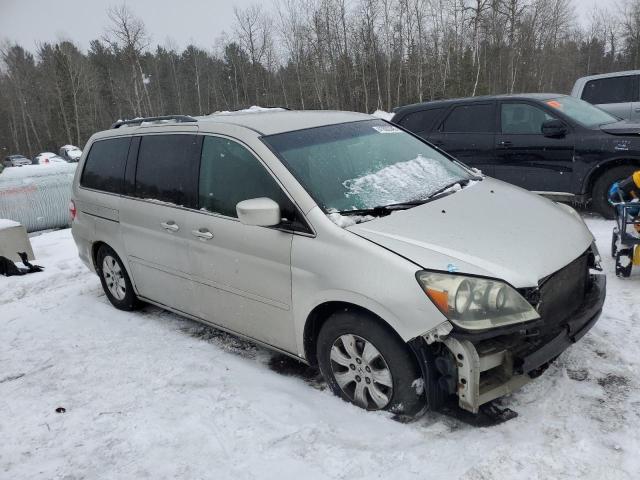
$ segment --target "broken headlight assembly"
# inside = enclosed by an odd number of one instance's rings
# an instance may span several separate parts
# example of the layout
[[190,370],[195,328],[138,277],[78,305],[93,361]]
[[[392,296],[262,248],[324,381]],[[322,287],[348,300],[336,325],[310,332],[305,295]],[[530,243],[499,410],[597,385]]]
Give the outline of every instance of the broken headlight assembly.
[[497,280],[453,274],[425,271],[416,273],[416,278],[427,295],[437,308],[453,323],[466,330],[482,330],[534,320],[539,318],[538,311],[512,287],[504,282]]

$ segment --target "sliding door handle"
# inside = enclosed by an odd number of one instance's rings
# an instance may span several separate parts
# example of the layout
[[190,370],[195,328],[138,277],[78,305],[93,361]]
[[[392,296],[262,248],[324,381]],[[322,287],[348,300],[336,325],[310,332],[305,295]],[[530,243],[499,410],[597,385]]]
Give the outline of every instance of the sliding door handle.
[[209,240],[213,238],[214,237],[213,233],[212,233],[206,229],[202,228],[198,230],[192,230],[192,235],[204,240]]
[[179,230],[179,226],[174,222],[176,221],[169,221],[165,222],[162,222],[160,225],[166,230],[171,232],[175,232]]

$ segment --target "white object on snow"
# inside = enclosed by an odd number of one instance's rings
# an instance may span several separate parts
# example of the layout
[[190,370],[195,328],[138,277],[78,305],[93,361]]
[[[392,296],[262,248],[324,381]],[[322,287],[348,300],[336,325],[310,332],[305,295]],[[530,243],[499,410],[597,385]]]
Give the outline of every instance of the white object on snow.
[[9,259],[15,262],[20,262],[21,258],[19,257],[18,252],[26,252],[29,260],[34,260],[34,256],[31,244],[25,228],[18,222],[11,220],[0,218],[0,255]]

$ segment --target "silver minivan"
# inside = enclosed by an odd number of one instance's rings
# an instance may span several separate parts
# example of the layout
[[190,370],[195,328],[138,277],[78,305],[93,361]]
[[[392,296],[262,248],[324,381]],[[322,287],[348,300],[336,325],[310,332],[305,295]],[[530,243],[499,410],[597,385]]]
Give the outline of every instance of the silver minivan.
[[368,115],[348,112],[267,110],[255,113],[216,114],[204,117],[172,116],[121,122],[90,137],[75,175],[71,206],[73,233],[81,259],[98,274],[107,297],[115,307],[129,311],[147,302],[246,338],[318,367],[334,394],[369,410],[386,410],[410,416],[453,399],[465,410],[478,413],[480,406],[525,384],[590,329],[600,316],[605,295],[605,277],[599,273],[599,257],[591,234],[576,211],[472,170],[403,129]]

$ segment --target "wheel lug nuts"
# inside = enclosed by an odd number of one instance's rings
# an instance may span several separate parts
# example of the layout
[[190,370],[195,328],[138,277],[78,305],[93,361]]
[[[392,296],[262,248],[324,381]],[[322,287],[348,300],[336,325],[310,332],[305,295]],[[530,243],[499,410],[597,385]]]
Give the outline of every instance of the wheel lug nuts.
[[356,357],[356,361],[359,365],[360,364],[362,363],[361,359],[357,358]]
[[361,382],[361,380],[362,380],[360,376],[356,375],[356,376],[355,378],[357,382]]
[[355,365],[354,364],[350,364],[350,369],[355,370]]
[[366,366],[365,369],[367,372],[371,372],[371,371],[370,367]]
[[371,382],[370,378],[368,377],[366,377],[365,380],[367,384],[370,384]]

